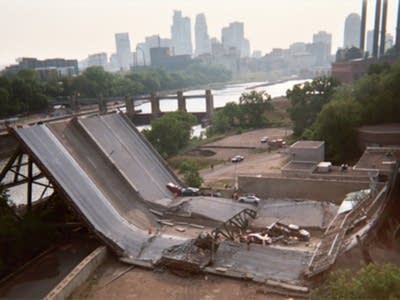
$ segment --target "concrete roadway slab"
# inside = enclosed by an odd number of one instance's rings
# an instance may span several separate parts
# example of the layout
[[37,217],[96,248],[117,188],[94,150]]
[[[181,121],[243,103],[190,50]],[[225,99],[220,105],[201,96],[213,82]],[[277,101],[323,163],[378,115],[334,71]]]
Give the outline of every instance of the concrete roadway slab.
[[315,228],[325,228],[333,217],[338,207],[335,205],[318,201],[290,199],[266,199],[258,210],[257,219],[251,224],[255,227],[265,227],[279,220],[283,223],[288,225],[291,224],[295,224],[302,227]]
[[103,116],[97,116],[79,120],[78,122],[102,150],[109,159],[120,171],[126,179],[142,196],[146,201],[153,201],[174,196],[165,186],[169,182],[177,183],[176,177],[170,173],[150,147],[145,143],[139,135],[140,133],[134,131],[124,118],[118,114],[111,114]]
[[214,264],[210,268],[215,270],[217,268],[226,268],[229,272],[243,275],[244,278],[247,274],[254,278],[264,281],[267,279],[279,280],[289,282],[300,282],[301,276],[311,257],[310,253],[301,251],[277,249],[272,247],[253,244],[250,245],[250,250],[248,250],[247,245],[243,243],[236,243],[225,241],[220,244],[216,254]]
[[182,207],[183,211],[191,214],[209,219],[220,222],[224,222],[228,220],[241,211],[246,208],[257,209],[254,205],[249,204],[245,204],[239,203],[230,199],[221,198],[213,197],[207,197],[200,196],[196,197],[183,197],[180,203],[186,203]]

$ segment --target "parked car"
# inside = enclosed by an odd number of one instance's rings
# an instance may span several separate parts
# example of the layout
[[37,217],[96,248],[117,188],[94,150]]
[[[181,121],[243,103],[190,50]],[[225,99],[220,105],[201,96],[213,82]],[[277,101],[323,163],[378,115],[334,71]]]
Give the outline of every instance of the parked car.
[[261,138],[260,141],[262,143],[267,143],[269,139],[269,137],[265,136]]
[[258,205],[260,201],[260,199],[254,195],[248,195],[240,197],[238,201],[240,202],[238,203],[247,203],[255,205]]
[[237,155],[231,158],[231,162],[234,163],[240,162],[244,160],[244,157],[240,155]]
[[181,195],[184,196],[199,196],[200,194],[200,190],[197,188],[192,187],[188,187],[183,189]]
[[182,187],[179,186],[171,182],[170,182],[168,183],[167,183],[166,187],[174,194],[178,196],[180,196],[181,195],[183,191]]

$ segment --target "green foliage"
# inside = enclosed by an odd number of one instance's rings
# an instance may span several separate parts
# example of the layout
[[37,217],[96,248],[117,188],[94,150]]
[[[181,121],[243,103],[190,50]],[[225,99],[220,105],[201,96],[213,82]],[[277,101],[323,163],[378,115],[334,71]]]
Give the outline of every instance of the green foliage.
[[340,88],[335,94],[331,102],[327,103],[322,109],[312,127],[304,133],[303,138],[315,140],[325,140],[326,154],[331,161],[339,163],[355,157],[359,154],[358,149],[356,145],[357,141],[357,134],[356,129],[360,124],[360,113],[361,109],[360,105],[352,100],[352,96],[350,88]]
[[200,187],[203,182],[203,180],[198,171],[199,170],[189,170],[184,173],[184,181],[187,186],[194,187]]
[[[293,119],[295,128],[295,135],[308,139],[318,139],[326,141],[326,150],[327,158],[333,162],[340,163],[353,159],[358,155],[357,142],[357,127],[365,125],[370,125],[384,123],[391,123],[400,122],[400,84],[400,62],[392,66],[385,64],[372,65],[367,74],[351,86],[336,89],[329,92],[329,99],[326,99],[315,106],[310,106],[309,102],[302,100],[308,97],[303,96],[299,89],[295,87],[290,93],[293,106],[291,110],[291,115]],[[312,108],[319,107],[313,111],[311,119],[309,115]],[[296,95],[293,99],[293,90]]]
[[179,150],[188,145],[191,133],[191,127],[196,124],[196,118],[191,114],[178,111],[165,114],[165,115],[152,121],[150,130],[145,130],[144,133],[147,138],[157,150],[162,155],[166,158],[172,155],[177,154]]
[[235,129],[241,131],[244,129],[253,128],[264,128],[268,123],[265,113],[273,108],[271,104],[271,97],[264,92],[251,91],[250,93],[243,93],[239,100],[239,104],[232,102],[227,103],[224,108],[216,111],[213,117],[212,126],[208,129],[207,134],[209,136],[217,134],[221,134],[229,132]]
[[332,78],[325,77],[315,78],[312,82],[307,82],[303,84],[295,85],[292,90],[287,90],[287,98],[291,101],[291,106],[289,109],[290,116],[293,122],[293,130],[295,136],[300,137],[306,129],[312,125],[316,119],[323,106],[331,100],[335,89],[340,84]]
[[20,113],[33,112],[39,112],[45,110],[47,107],[47,98],[46,94],[50,89],[49,84],[45,84],[39,80],[37,73],[34,70],[26,69],[20,71],[15,75],[8,78],[0,76],[0,117],[4,117]]
[[311,299],[400,299],[400,267],[396,265],[390,264],[381,265],[369,264],[358,271],[356,274],[349,270],[343,270],[334,272],[323,286],[313,292]]
[[[38,210],[38,212],[32,212],[28,213],[22,217],[17,217],[14,212],[8,195],[4,189],[0,185],[0,277],[5,275],[49,247],[59,236],[54,226],[48,222],[47,216],[52,215],[53,209],[50,211],[46,208]],[[54,222],[61,222],[64,220],[59,217]]]

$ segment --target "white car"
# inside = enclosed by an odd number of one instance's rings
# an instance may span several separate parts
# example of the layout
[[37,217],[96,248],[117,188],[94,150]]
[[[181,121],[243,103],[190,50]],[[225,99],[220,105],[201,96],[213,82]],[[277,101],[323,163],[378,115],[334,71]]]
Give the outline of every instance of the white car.
[[260,141],[262,143],[267,143],[269,139],[269,137],[265,136],[261,138]]
[[238,199],[239,203],[247,203],[255,205],[258,205],[260,201],[261,200],[257,197],[253,195],[246,195],[248,196],[243,196]]
[[234,163],[240,162],[244,160],[244,157],[240,155],[237,155],[231,158],[231,162]]

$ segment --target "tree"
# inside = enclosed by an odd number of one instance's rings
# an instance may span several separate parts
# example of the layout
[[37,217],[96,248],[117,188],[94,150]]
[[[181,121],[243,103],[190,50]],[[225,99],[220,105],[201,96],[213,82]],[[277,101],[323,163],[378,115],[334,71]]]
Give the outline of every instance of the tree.
[[203,182],[203,178],[200,175],[198,171],[199,170],[189,170],[184,173],[184,181],[187,186],[199,188]]
[[350,88],[342,88],[336,92],[334,99],[323,107],[312,127],[305,132],[304,137],[308,139],[321,140],[325,140],[326,155],[330,160],[336,163],[343,163],[343,162],[356,157],[359,153],[357,145],[357,128],[360,124],[360,111],[361,109],[358,103],[353,100],[352,92]]
[[267,120],[265,114],[266,111],[272,107],[271,103],[271,97],[263,91],[258,92],[256,91],[252,91],[249,93],[244,93],[240,96],[239,101],[241,113],[241,123],[242,127],[257,128],[263,127],[267,125]]
[[400,299],[400,270],[399,266],[391,264],[380,265],[370,264],[365,266],[356,273],[348,269],[336,271],[330,275],[326,283],[311,294],[311,299],[394,299]]
[[330,77],[321,77],[315,79],[311,82],[307,82],[303,84],[295,85],[292,89],[287,91],[287,98],[291,101],[291,106],[289,109],[290,116],[293,122],[293,130],[295,136],[300,137],[307,128],[312,126],[323,106],[331,100],[336,87],[339,86],[339,82]]
[[176,112],[166,113],[165,115],[152,121],[151,124],[151,129],[144,131],[144,134],[161,155],[163,155],[165,158],[174,154],[177,154],[179,150],[188,145],[191,134],[191,127],[196,124],[196,118],[191,114],[184,112],[178,111]]

